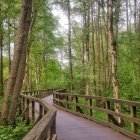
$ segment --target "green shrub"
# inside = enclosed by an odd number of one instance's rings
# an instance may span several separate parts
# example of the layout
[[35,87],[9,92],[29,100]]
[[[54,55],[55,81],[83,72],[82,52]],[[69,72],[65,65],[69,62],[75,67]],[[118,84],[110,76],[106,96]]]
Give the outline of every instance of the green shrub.
[[29,125],[26,125],[28,124],[24,121],[17,119],[17,123],[15,127],[9,126],[0,126],[0,140],[21,140],[31,128],[33,126]]

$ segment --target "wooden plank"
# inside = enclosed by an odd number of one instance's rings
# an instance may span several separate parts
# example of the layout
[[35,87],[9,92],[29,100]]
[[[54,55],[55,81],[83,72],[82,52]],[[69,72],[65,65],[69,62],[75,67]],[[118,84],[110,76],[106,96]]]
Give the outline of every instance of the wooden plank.
[[78,105],[77,107],[78,101],[78,97],[75,97],[76,102],[75,106],[76,104],[76,112],[78,112]]
[[25,115],[26,113],[25,119],[27,122],[28,124],[30,120],[29,119],[29,99],[26,99],[26,109],[27,107],[26,111]]
[[[110,110],[110,101],[106,101],[106,110]],[[110,117],[108,113],[106,113],[107,115],[107,121],[110,122]]]
[[68,103],[72,105],[74,105],[78,107],[79,106],[80,107],[84,107],[90,109],[94,109],[98,111],[104,112],[108,114],[113,115],[117,117],[120,117],[125,120],[136,123],[140,125],[140,119],[136,118],[129,117],[127,114],[127,116],[123,114],[119,113],[109,110],[97,107],[91,106],[93,107],[90,106],[79,104],[69,102],[62,100],[60,100],[55,98],[55,100],[59,102]]
[[52,138],[52,140],[57,140],[57,135],[55,133]]
[[89,116],[82,116],[84,115],[78,112],[75,112],[65,108],[61,107],[57,105],[54,106],[60,109],[71,113],[78,116],[88,119],[101,124],[109,127],[117,131],[122,133],[123,134],[132,138],[136,140],[140,140],[140,136],[126,130],[120,127],[116,126],[115,125],[105,121],[93,118]]
[[91,99],[99,100],[106,101],[106,100],[111,102],[123,104],[130,106],[133,106],[140,107],[140,102],[132,101],[125,100],[119,99],[110,98],[106,97],[96,96],[87,96],[74,94],[64,93],[59,93],[54,91],[54,94],[60,95],[60,94],[64,96],[67,96],[65,95],[75,97],[80,97],[84,98]]
[[[92,99],[89,99],[89,106],[92,107],[94,105],[92,103]],[[89,114],[92,118],[92,113],[93,115],[92,111],[93,112],[91,108],[90,107]]]
[[[55,125],[56,115],[56,109],[55,109],[49,105],[44,101],[30,96],[28,95],[23,95],[19,96],[21,97],[23,101],[23,106],[25,110],[26,108],[25,112],[26,112],[25,114],[27,122],[29,119],[34,120],[35,118],[35,102],[39,104],[39,116],[38,121],[37,119],[37,124],[35,124],[36,122],[34,122],[34,127],[31,129],[23,139],[24,140],[31,140],[36,139],[40,140],[44,139],[48,139],[50,137],[47,135],[47,131],[48,133],[50,129],[52,130],[51,133],[52,136],[56,134]],[[32,109],[31,112],[29,111],[30,107]],[[30,103],[31,101],[31,105]]]
[[36,102],[32,101],[32,120],[34,123],[35,119],[35,103]]
[[[69,96],[66,96],[66,100],[68,103],[69,99]],[[69,108],[69,104],[66,104],[66,108],[68,109]]]
[[39,117],[42,118],[43,114],[43,108],[41,104],[39,104]]
[[[53,139],[53,135],[56,134],[56,119],[54,119],[54,122],[53,120],[52,125],[50,129],[50,139]],[[56,118],[56,112],[54,117]]]
[[[135,122],[131,122],[131,129],[133,133],[137,134],[137,124]],[[136,118],[136,108],[137,107],[133,106],[131,108],[131,116],[134,118]]]

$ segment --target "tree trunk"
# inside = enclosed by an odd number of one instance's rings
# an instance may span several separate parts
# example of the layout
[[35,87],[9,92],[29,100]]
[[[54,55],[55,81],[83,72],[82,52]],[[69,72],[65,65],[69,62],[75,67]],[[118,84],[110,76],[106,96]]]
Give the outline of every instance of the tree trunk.
[[[33,42],[29,41],[28,42],[23,49],[22,56],[19,67],[18,72],[17,79],[16,77],[16,82],[13,93],[11,107],[10,105],[9,117],[11,122],[14,122],[17,108],[18,107],[18,101],[20,94],[23,82],[23,80],[25,76],[25,71],[27,67],[26,66],[28,65],[26,65],[29,60],[29,55],[31,44]],[[30,15],[29,17],[30,19],[28,20],[30,24],[29,24],[30,26],[28,35],[29,33],[30,37],[32,34],[33,24],[34,26],[36,14],[35,12],[34,14],[32,13],[33,14],[31,19]],[[27,71],[28,75],[27,79],[28,81],[28,90],[30,89],[29,86],[30,85],[29,82],[29,71]],[[15,102],[16,100],[17,102]]]
[[114,97],[117,98],[119,98],[119,94],[118,85],[116,74],[117,74],[116,67],[117,64],[116,63],[117,58],[116,53],[116,41],[114,37],[114,33],[113,22],[113,0],[109,0],[109,42],[111,51],[112,61],[112,81],[114,93]]
[[[40,66],[36,65],[35,72],[35,78],[36,90],[39,90],[40,77],[39,68],[39,67]],[[38,63],[35,59],[36,63],[35,61],[36,64]]]
[[126,14],[127,26],[127,32],[131,31],[129,29],[129,21],[128,10],[129,6],[128,8],[128,0],[126,0]]
[[27,50],[26,57],[26,65],[27,63],[25,72],[24,83],[25,91],[30,91],[31,90],[30,87],[30,80],[28,79],[30,79],[29,66],[29,52]]
[[[113,20],[113,0],[109,0],[109,16],[108,14],[109,22],[108,24],[109,28],[109,35],[108,33],[109,37],[109,42],[112,59],[112,82],[113,88],[114,98],[117,99],[119,98],[119,90],[118,86],[117,71],[117,51],[116,46],[117,48],[117,43],[114,36]],[[119,113],[119,104],[116,104],[115,107],[115,111]],[[118,122],[121,123],[120,117],[119,119],[118,117]]]
[[95,36],[94,33],[95,35],[94,21],[93,12],[94,12],[93,8],[93,4],[91,8],[92,24],[92,42],[93,56],[93,77],[94,75],[93,79],[94,89],[93,87],[94,91],[94,95],[96,96],[97,95],[96,90],[96,61],[95,48],[95,41],[94,40]]
[[72,61],[72,57],[71,42],[71,11],[70,0],[67,1],[68,7],[68,46],[69,60],[69,66],[70,70],[69,74],[69,78],[70,92],[72,92],[73,88],[74,90],[73,83],[73,70]]
[[87,64],[86,69],[86,95],[89,95],[90,93],[90,33],[89,35],[90,31],[89,32],[90,28],[89,30],[90,24],[90,7],[88,3],[87,3],[85,11],[86,13],[86,18],[85,16],[86,20],[85,22],[86,34],[86,41],[85,39],[86,45],[86,66]]
[[[27,50],[26,55],[26,67],[24,81],[25,90],[27,91],[31,91],[32,89],[31,82],[32,84],[31,80],[32,76],[30,68],[29,59],[30,61],[30,50],[32,42],[31,40],[30,42],[28,42]],[[40,1],[39,3],[37,2],[36,2],[32,4],[32,15],[31,22],[30,26],[29,31],[30,36],[32,36],[32,30],[34,26],[34,24],[36,20],[37,10],[38,12],[38,7],[40,7]]]
[[[8,63],[9,71],[10,74],[11,64],[11,45],[10,47],[11,41],[10,32],[10,28],[9,24],[8,25],[8,56],[9,62],[8,60],[9,65]],[[10,19],[8,17],[8,23],[9,23],[10,23]]]
[[2,15],[0,12],[0,96],[3,95],[3,22]]
[[100,97],[101,93],[101,73],[100,58],[100,51],[101,53],[100,46],[101,48],[100,39],[100,25],[99,27],[100,23],[100,6],[98,3],[97,17],[97,21],[96,25],[97,23],[96,28],[96,35],[97,49],[97,53],[98,67],[98,94]]
[[[119,90],[118,86],[117,71],[117,43],[114,36],[113,20],[113,0],[109,0],[109,24],[108,22],[109,30],[109,43],[111,51],[112,61],[112,74],[111,72],[112,76],[112,81],[113,89],[114,97],[115,99],[119,99]],[[115,105],[115,110],[118,114],[120,111],[120,106],[117,102]],[[117,119],[119,124],[121,123],[121,120],[119,116]]]
[[1,120],[1,124],[6,124],[8,120],[9,106],[11,103],[11,97],[13,93],[16,81],[16,76],[17,78],[18,71],[22,56],[22,52],[23,52],[25,46],[26,46],[28,35],[30,23],[31,15],[32,0],[22,0],[22,6],[20,15],[18,31],[16,38],[16,42],[14,52],[13,60],[11,66],[11,70],[10,72],[8,81],[6,89],[4,93],[3,103],[2,105]]
[[137,30],[137,0],[134,0],[134,27],[136,33]]
[[[82,49],[81,58],[82,66],[81,64],[82,68],[81,74],[82,76],[81,77],[80,86],[81,90],[80,88],[80,92],[83,96],[85,93],[85,73],[86,75],[85,70],[86,59],[85,58],[86,53],[85,49],[86,51],[85,44],[85,29],[86,15],[84,11],[83,16],[83,23],[82,38],[82,47],[81,51]],[[83,6],[84,8],[84,3]]]
[[23,81],[25,75],[26,61],[26,49],[25,47],[23,48],[22,57],[20,62],[20,66],[19,67],[17,76],[15,85],[13,93],[12,100],[10,105],[9,116],[11,124],[13,122],[14,122],[15,117],[18,103],[19,103],[19,99],[18,101],[20,94],[21,90]]

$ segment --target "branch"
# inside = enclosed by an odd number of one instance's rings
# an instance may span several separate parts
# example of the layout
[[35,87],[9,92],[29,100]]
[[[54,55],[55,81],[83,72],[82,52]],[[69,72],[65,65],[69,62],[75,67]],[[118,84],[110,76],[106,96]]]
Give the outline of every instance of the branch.
[[7,24],[14,29],[17,30],[17,28],[12,25],[9,21],[6,21]]

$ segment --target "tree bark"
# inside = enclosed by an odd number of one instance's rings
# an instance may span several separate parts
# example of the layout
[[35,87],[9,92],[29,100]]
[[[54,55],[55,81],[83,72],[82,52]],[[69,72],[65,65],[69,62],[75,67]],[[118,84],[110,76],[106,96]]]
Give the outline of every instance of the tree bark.
[[[3,22],[2,15],[0,12],[0,95],[3,95]],[[1,6],[1,5],[0,4],[0,6]]]
[[15,118],[17,107],[17,106],[19,102],[18,98],[19,100],[19,98],[22,86],[24,77],[25,75],[26,61],[26,49],[25,47],[23,48],[22,57],[20,62],[20,66],[19,67],[17,76],[15,85],[13,93],[12,100],[10,106],[9,114],[10,122],[13,123]]
[[126,0],[126,14],[127,26],[127,32],[129,32],[129,21],[128,10],[129,6],[128,8],[128,0]]
[[93,11],[94,13],[93,7],[93,3],[91,8],[91,12],[92,20],[91,18],[92,22],[92,43],[93,57],[93,74],[94,78],[93,76],[94,89],[93,87],[94,91],[94,96],[96,96],[97,95],[96,90],[96,61],[95,48],[95,39],[94,41],[95,35],[94,36],[95,32],[94,22]]
[[4,93],[4,95],[2,107],[1,118],[0,120],[1,124],[6,124],[8,120],[9,106],[11,103],[12,98],[11,98],[13,93],[16,81],[16,76],[17,78],[18,71],[22,56],[22,53],[26,45],[28,36],[29,29],[30,23],[32,4],[32,0],[22,0],[22,6],[20,15],[18,31],[16,38],[16,42],[14,52],[13,60],[11,66],[11,70],[10,72],[8,81],[6,89]]
[[[8,23],[8,56],[9,62],[8,60],[9,65],[8,63],[9,71],[10,74],[11,64],[11,45],[10,47],[11,42],[10,31],[10,27]],[[10,20],[8,17],[8,22],[9,24]]]
[[117,59],[116,50],[117,52],[116,47],[116,41],[114,37],[114,33],[113,22],[113,0],[109,0],[109,42],[111,51],[112,61],[112,81],[114,94],[114,98],[117,98],[118,100],[119,96],[118,84],[117,75],[117,68],[116,70],[117,62],[116,64]]
[[71,42],[71,11],[70,0],[67,1],[68,7],[68,46],[69,60],[69,66],[70,70],[69,75],[69,79],[70,83],[69,81],[70,89],[70,91],[71,93],[74,88],[73,85],[73,70],[72,61],[72,57]]
[[97,16],[96,31],[96,35],[97,49],[97,53],[98,67],[98,95],[102,94],[100,93],[101,91],[101,73],[100,58],[100,51],[101,53],[100,46],[101,48],[100,39],[100,25],[99,27],[100,23],[100,6],[98,3],[98,7],[97,10],[98,8],[97,12]]
[[[114,32],[113,21],[113,0],[108,0],[109,12],[109,16],[108,14],[109,21],[108,25],[109,31],[108,29],[109,33],[109,42],[112,59],[112,74],[111,72],[112,76],[112,82],[113,88],[114,98],[117,99],[119,98],[119,89],[118,85],[117,72],[117,43],[114,36]],[[120,107],[118,103],[116,103],[115,106],[115,111],[119,113]],[[116,119],[118,119],[118,123],[121,123],[121,121],[119,117]]]
[[90,28],[89,30],[90,24],[90,7],[88,3],[87,4],[85,9],[86,15],[85,27],[86,25],[85,29],[86,27],[86,41],[85,39],[86,47],[86,66],[87,64],[86,69],[86,95],[89,95],[90,93]]
[[134,0],[134,27],[136,33],[137,30],[137,0]]

